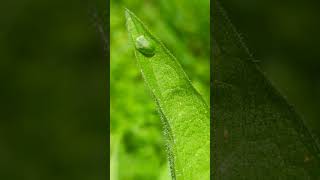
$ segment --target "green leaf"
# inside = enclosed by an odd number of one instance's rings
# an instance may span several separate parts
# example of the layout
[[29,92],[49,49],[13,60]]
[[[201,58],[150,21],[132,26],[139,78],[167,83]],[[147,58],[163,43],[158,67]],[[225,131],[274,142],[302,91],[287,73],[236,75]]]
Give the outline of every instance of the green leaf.
[[215,165],[212,169],[212,173],[215,179],[224,180],[249,180],[264,179],[268,180],[313,179],[320,179],[319,146],[311,134],[302,120],[282,96],[272,85],[267,79],[252,59],[240,37],[217,2],[213,0],[212,21],[213,39],[212,43],[213,53],[213,100],[214,134],[215,140],[212,148]]
[[167,142],[167,146],[168,158],[170,163],[171,175],[173,179],[183,180],[202,180],[209,179],[210,175],[210,132],[209,109],[200,95],[192,85],[179,63],[175,58],[156,37],[149,32],[144,24],[130,11],[126,10],[127,27],[130,38],[133,42],[136,58],[143,77],[156,103],[164,125],[164,132]]

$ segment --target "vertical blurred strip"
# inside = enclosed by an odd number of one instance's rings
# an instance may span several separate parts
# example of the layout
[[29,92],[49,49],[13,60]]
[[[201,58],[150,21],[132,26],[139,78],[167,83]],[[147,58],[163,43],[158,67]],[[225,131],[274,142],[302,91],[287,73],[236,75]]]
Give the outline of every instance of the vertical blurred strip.
[[105,44],[108,44],[109,12],[109,0],[92,1],[60,0],[51,1],[33,0],[19,0],[15,1],[2,1],[0,7],[0,99],[0,179],[49,180],[68,180],[72,179],[83,180],[107,180],[109,149],[108,117],[109,73],[109,53],[108,46],[104,48]]

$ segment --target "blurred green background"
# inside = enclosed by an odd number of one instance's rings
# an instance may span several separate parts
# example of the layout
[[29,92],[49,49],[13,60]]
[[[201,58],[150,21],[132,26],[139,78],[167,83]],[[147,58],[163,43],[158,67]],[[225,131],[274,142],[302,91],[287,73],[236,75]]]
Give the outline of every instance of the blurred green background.
[[273,83],[295,108],[305,121],[308,126],[313,132],[315,136],[319,139],[320,135],[320,32],[320,23],[319,19],[320,15],[320,1],[308,0],[303,1],[297,0],[284,1],[274,0],[261,0],[257,1],[251,0],[224,0],[220,2],[226,10],[231,20],[243,37],[246,44],[253,55],[259,62],[259,65]]
[[[104,48],[104,43],[96,25],[106,26],[108,2],[104,0],[93,1],[59,0],[50,1],[36,0],[3,0],[0,7],[0,100],[0,180],[87,180],[108,180],[107,170],[108,148],[108,133],[107,112],[108,108],[107,91],[107,57]],[[99,23],[96,17],[102,20]]]
[[111,129],[110,139],[111,143],[110,163],[111,167],[111,180],[165,180],[170,179],[164,143],[164,138],[162,134],[162,124],[155,106],[150,94],[145,86],[136,62],[132,44],[129,43],[129,39],[125,24],[124,8],[128,8],[138,16],[148,27],[167,47],[179,61],[190,78],[196,89],[203,95],[205,100],[209,105],[210,65],[210,8],[209,0],[136,0],[112,0],[110,11],[110,50],[111,54],[110,67],[110,112],[111,117],[110,121]]

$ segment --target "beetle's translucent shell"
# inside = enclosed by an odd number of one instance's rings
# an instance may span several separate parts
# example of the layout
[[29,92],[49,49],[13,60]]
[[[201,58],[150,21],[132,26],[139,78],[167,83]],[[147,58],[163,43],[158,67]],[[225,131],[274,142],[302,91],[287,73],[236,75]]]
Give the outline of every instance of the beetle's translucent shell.
[[137,37],[135,42],[135,46],[138,51],[144,55],[148,57],[152,57],[155,53],[155,47],[152,42],[146,39],[145,36],[141,35]]

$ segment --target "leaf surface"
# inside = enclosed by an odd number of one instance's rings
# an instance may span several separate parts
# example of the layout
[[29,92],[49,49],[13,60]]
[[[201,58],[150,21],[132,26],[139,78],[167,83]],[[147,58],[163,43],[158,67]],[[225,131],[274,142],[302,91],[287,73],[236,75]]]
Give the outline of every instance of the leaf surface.
[[167,142],[167,149],[170,165],[172,178],[180,180],[201,179],[209,179],[210,175],[210,132],[209,109],[203,99],[193,86],[179,63],[175,58],[155,36],[151,34],[144,24],[130,11],[126,10],[127,27],[132,44],[134,46],[136,58],[143,77],[156,103],[164,125],[164,132]]
[[263,180],[320,179],[319,152],[319,146],[311,134],[302,120],[282,96],[272,85],[256,65],[235,29],[230,22],[225,13],[216,0],[213,3],[212,17],[211,20],[213,39],[212,43],[213,59],[213,89],[213,128],[215,140],[212,149],[215,167],[211,170],[215,179],[222,180]]

